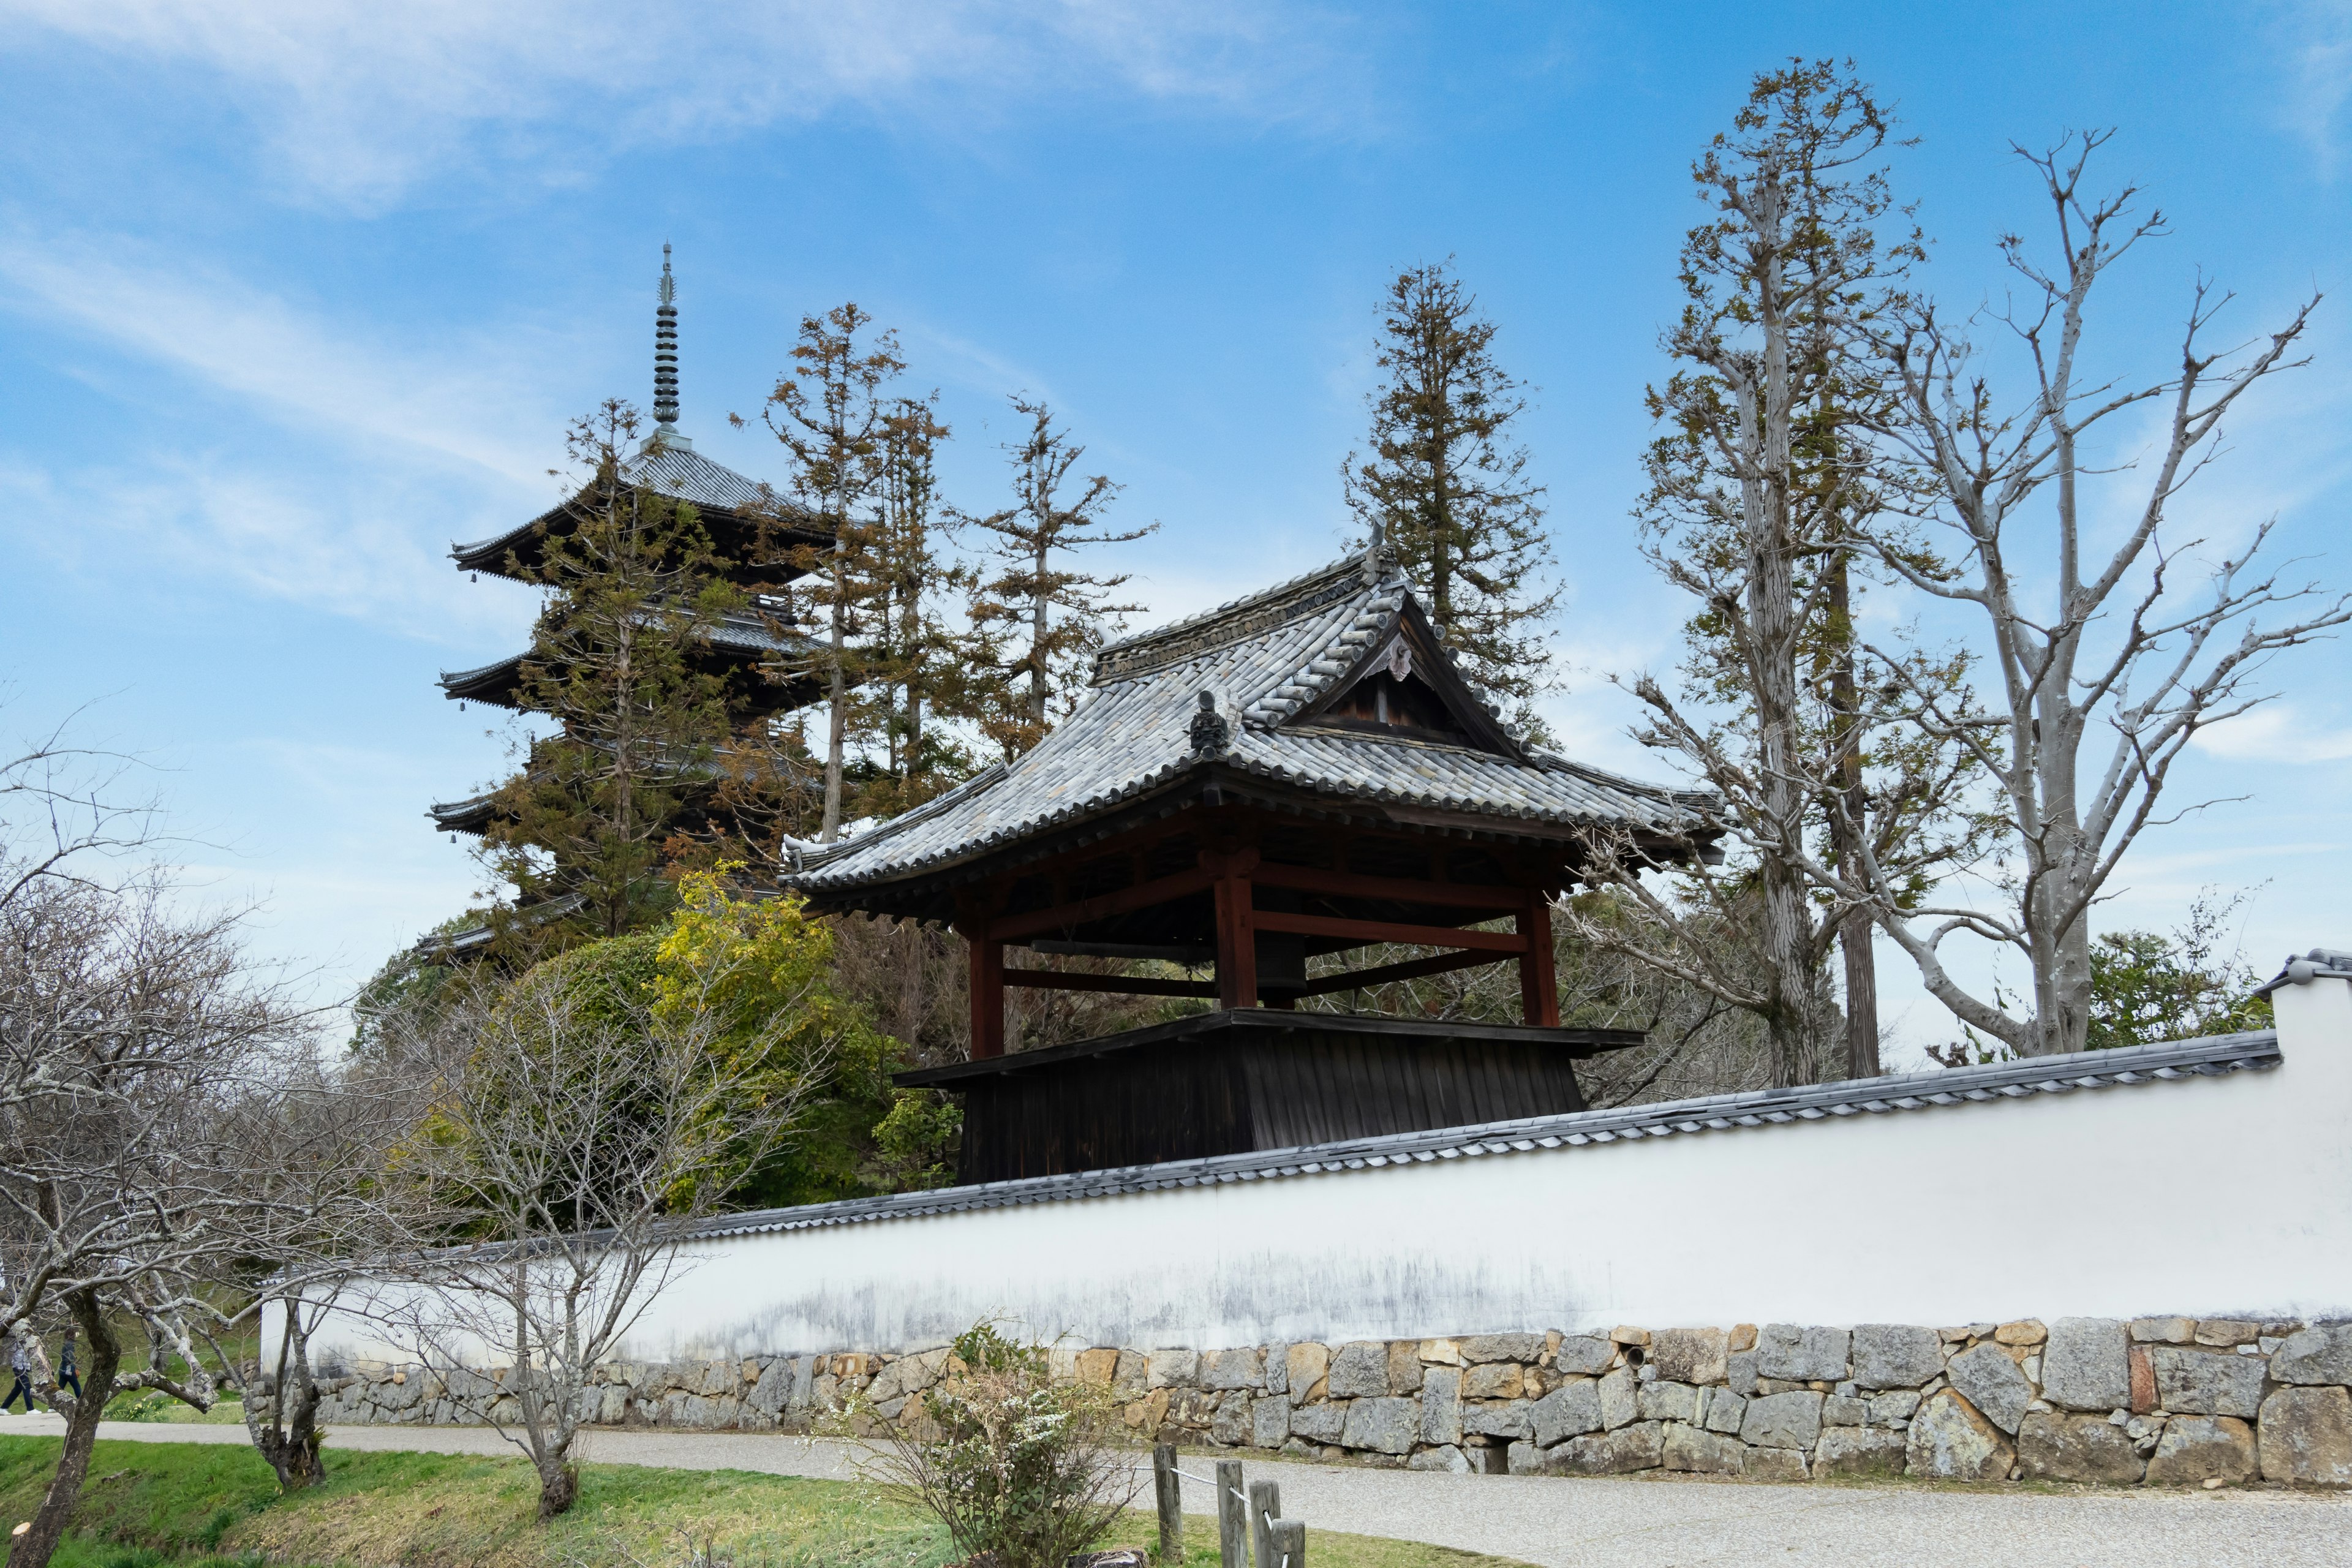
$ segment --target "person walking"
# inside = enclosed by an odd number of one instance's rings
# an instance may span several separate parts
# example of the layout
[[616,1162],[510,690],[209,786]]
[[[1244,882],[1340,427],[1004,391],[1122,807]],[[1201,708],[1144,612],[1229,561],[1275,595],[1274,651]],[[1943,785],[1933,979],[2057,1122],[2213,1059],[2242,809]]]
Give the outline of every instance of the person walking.
[[62,1341],[58,1371],[58,1385],[61,1388],[69,1386],[77,1401],[80,1400],[83,1394],[82,1385],[78,1374],[77,1358],[78,1347],[78,1328],[68,1325]]
[[26,1335],[20,1331],[11,1337],[11,1370],[16,1381],[5,1399],[0,1399],[0,1413],[5,1413],[19,1395],[23,1396],[26,1415],[33,1414],[37,1408],[32,1387],[33,1363],[30,1342]]

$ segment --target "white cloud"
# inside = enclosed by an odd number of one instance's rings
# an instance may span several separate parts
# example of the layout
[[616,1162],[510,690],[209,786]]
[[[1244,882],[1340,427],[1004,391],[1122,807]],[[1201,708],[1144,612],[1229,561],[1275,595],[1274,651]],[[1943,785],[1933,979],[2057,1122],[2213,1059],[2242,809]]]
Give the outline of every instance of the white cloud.
[[2352,729],[2305,718],[2286,703],[2272,702],[2199,733],[2194,745],[2210,754],[2228,761],[2296,763],[2324,763],[2352,759]]
[[1302,88],[1332,50],[1336,21],[1219,0],[1169,6],[1142,0],[748,0],[689,7],[526,0],[0,0],[0,17],[100,49],[212,71],[258,117],[274,156],[304,185],[362,207],[390,201],[431,168],[464,158],[485,137],[559,162],[612,147],[688,139],[783,121],[806,121],[845,106],[889,111],[893,120],[960,121],[1012,95],[1048,90],[1088,98],[1108,91],[1274,120],[1331,112],[1350,98]]
[[2339,157],[2339,142],[2347,107],[2352,107],[2352,0],[2298,0],[2283,7],[2272,28],[2285,58],[2285,88],[2278,110],[2288,129],[2300,134],[2313,145],[2323,174],[2332,176]]

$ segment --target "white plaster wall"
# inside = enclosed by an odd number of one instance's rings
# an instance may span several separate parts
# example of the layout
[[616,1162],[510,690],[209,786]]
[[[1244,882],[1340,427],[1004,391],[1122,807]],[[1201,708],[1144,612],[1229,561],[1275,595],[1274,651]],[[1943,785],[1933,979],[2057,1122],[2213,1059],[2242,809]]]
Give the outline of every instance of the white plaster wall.
[[[2259,1318],[2352,1316],[2352,983],[2324,979],[2275,992],[2284,1061],[2276,1069],[1874,1115],[716,1240],[690,1248],[688,1271],[650,1305],[629,1346],[633,1360],[926,1345],[988,1316],[1092,1344],[1201,1347],[1635,1324],[1653,1328],[1769,1321],[1956,1323],[2026,1316],[2177,1314]],[[371,1358],[395,1351],[351,1322],[323,1342]]]

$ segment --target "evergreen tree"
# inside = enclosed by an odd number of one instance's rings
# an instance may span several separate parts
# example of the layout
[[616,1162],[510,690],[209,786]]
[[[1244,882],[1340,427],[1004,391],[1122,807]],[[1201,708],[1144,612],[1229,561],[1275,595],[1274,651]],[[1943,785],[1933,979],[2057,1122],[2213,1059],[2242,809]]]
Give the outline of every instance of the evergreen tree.
[[1066,558],[1076,550],[1135,541],[1156,531],[1158,523],[1126,531],[1112,531],[1102,516],[1122,488],[1102,474],[1083,479],[1070,496],[1072,471],[1086,451],[1054,426],[1046,405],[1015,395],[1012,406],[1031,422],[1025,439],[1005,445],[1013,475],[1013,506],[972,521],[986,535],[993,568],[978,585],[971,615],[982,643],[976,661],[988,668],[994,683],[974,706],[982,731],[1009,759],[1034,746],[1074,703],[1108,619],[1136,612],[1140,606],[1112,602],[1111,595],[1130,579],[1127,574],[1101,576],[1072,570]]
[[[556,731],[527,742],[525,766],[503,786],[481,852],[489,867],[517,888],[519,910],[538,911],[529,922],[502,916],[502,941],[536,948],[640,929],[673,905],[664,863],[682,845],[700,843],[718,855],[753,849],[792,785],[739,738],[759,736],[757,677],[708,657],[711,630],[748,604],[746,592],[727,581],[695,509],[630,483],[623,465],[639,426],[635,409],[613,399],[571,427],[567,450],[588,477],[569,508],[568,526],[548,531],[541,563],[527,574],[550,592],[520,671],[520,707],[555,721]],[[719,788],[722,772],[737,775],[731,795]],[[578,905],[559,919],[545,918],[576,896]]]
[[1382,327],[1374,350],[1384,382],[1367,400],[1372,415],[1369,459],[1351,452],[1342,468],[1347,500],[1368,532],[1391,551],[1423,598],[1445,644],[1475,681],[1514,704],[1517,722],[1537,729],[1531,701],[1546,687],[1549,655],[1539,629],[1556,604],[1538,487],[1527,479],[1528,452],[1513,443],[1514,423],[1526,407],[1522,385],[1503,370],[1492,353],[1496,330],[1453,274],[1451,261],[1408,268],[1393,281],[1382,304]]
[[900,398],[884,422],[879,475],[871,528],[874,599],[862,662],[867,676],[866,731],[878,736],[881,747],[859,804],[864,814],[887,817],[920,804],[972,772],[973,760],[940,720],[963,712],[971,701],[970,641],[940,615],[943,598],[972,587],[972,574],[943,556],[935,460],[936,447],[951,434],[937,418],[936,395],[930,399]]
[[872,316],[849,301],[823,315],[803,317],[791,365],[779,378],[762,416],[787,452],[791,496],[834,535],[830,547],[799,546],[789,556],[789,565],[808,576],[794,588],[798,601],[818,614],[824,632],[813,660],[823,687],[825,713],[820,842],[833,842],[843,820],[845,778],[861,710],[856,690],[866,673],[857,638],[881,593],[875,496],[885,481],[889,425],[897,405],[882,390],[906,368],[894,333],[885,331],[866,349],[857,336]]

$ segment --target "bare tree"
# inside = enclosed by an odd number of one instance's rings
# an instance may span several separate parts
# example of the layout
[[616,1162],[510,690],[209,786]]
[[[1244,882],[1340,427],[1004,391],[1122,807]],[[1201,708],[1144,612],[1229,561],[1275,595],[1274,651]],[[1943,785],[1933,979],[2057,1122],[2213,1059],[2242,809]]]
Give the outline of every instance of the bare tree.
[[[747,1092],[743,1068],[786,1048],[803,1021],[784,1011],[747,1024],[724,1000],[732,976],[722,965],[694,973],[648,1001],[635,987],[591,984],[564,960],[533,969],[503,993],[486,989],[435,1013],[431,1033],[401,1054],[436,1063],[435,1136],[409,1144],[396,1172],[430,1194],[409,1212],[464,1215],[467,1246],[413,1249],[384,1265],[370,1307],[407,1351],[443,1371],[449,1395],[524,1450],[541,1477],[540,1518],[563,1513],[576,1495],[571,1445],[590,1410],[591,1376],[683,1267],[678,1251],[694,1221],[718,1209],[783,1134],[805,1092],[824,1076],[823,1046],[795,1045],[794,1071],[762,1075],[761,1093]],[[496,1377],[467,1371],[488,1357],[506,1363]],[[448,1234],[437,1221],[420,1245]]]
[[[283,1058],[306,1033],[305,1015],[243,955],[234,918],[178,915],[158,876],[113,889],[47,875],[13,879],[14,895],[0,903],[0,1339],[37,1331],[61,1315],[78,1328],[89,1353],[79,1395],[63,1393],[34,1339],[41,1396],[68,1415],[67,1436],[44,1500],[11,1547],[8,1568],[41,1568],[56,1547],[86,1473],[101,1409],[114,1392],[155,1389],[201,1409],[212,1405],[215,1388],[191,1329],[213,1311],[208,1287],[228,1277],[276,1223],[268,1191],[255,1182],[233,1128],[243,1110],[268,1097]],[[143,1369],[126,1370],[119,1324],[139,1322],[149,1343]]]
[[[2170,519],[2177,497],[2217,458],[2223,418],[2259,383],[2306,362],[2294,356],[2318,298],[2305,301],[2278,330],[2223,349],[2208,345],[2211,327],[2231,296],[2200,279],[2191,292],[2176,371],[2142,383],[2102,379],[2084,362],[2094,287],[2140,241],[2165,233],[2160,213],[2138,216],[2134,186],[2100,199],[2083,195],[2085,168],[2108,134],[2083,133],[2042,154],[2017,150],[2040,177],[2060,261],[2046,268],[2014,234],[2000,243],[2024,300],[1996,314],[2031,360],[2030,388],[2005,406],[1969,339],[1926,301],[1906,307],[1883,333],[1885,373],[1895,398],[1884,434],[1906,467],[1911,512],[1948,543],[1955,570],[1927,569],[1898,550],[1878,550],[1882,563],[1924,595],[1974,611],[2000,682],[2000,710],[1983,718],[1955,708],[1949,693],[1916,679],[1902,658],[1869,650],[1908,697],[1924,734],[1967,748],[2000,792],[2009,847],[1998,907],[1900,898],[1901,871],[1864,850],[1845,872],[1842,896],[1869,898],[1884,928],[1918,964],[1928,990],[1969,1026],[2028,1056],[2082,1050],[2092,1010],[2091,910],[2140,834],[2210,802],[2174,805],[2164,798],[2172,766],[2198,732],[2267,700],[2257,679],[2269,657],[2352,619],[2352,603],[2255,563],[2272,531],[2266,521],[2240,547],[2211,552]],[[1968,989],[1946,967],[1944,943],[1963,932],[2023,957],[2032,976],[2026,1011]],[[2134,438],[2116,426],[2150,412],[2162,419],[2147,461],[2114,453]],[[2102,548],[2109,508],[2103,480],[2135,475],[2124,524]]]

